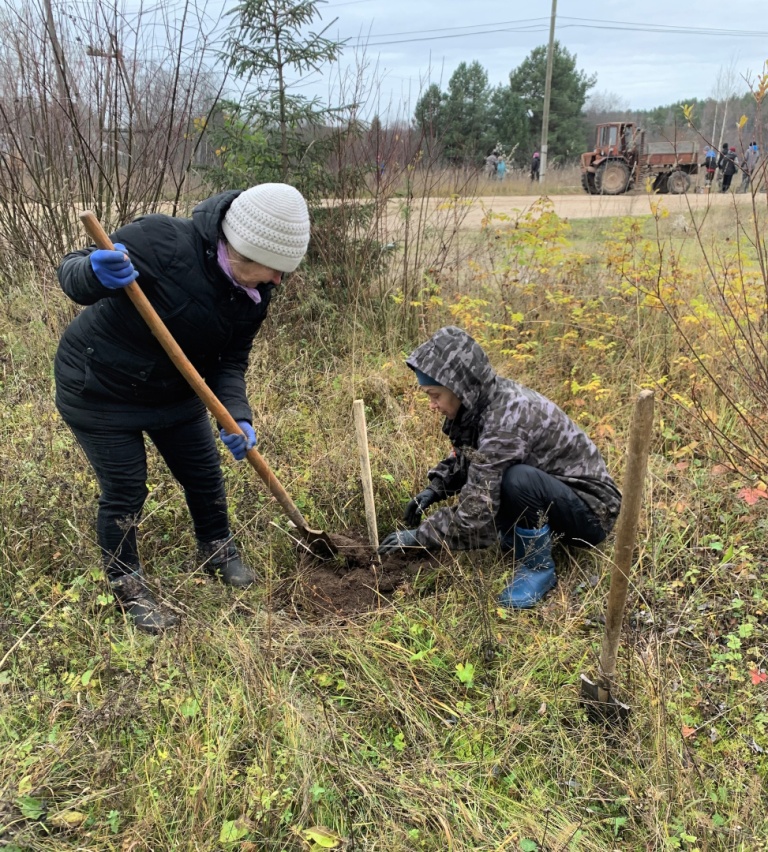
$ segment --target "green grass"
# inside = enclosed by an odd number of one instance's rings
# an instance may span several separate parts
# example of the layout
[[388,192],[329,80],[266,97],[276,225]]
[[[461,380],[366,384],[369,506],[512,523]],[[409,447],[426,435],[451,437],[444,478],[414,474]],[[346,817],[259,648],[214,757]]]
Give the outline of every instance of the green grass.
[[[610,264],[612,249],[588,224],[578,222],[561,248],[534,229],[530,243],[472,236],[459,269],[433,274],[433,299],[417,308],[416,331],[403,332],[398,306],[377,303],[363,287],[356,293],[316,292],[309,277],[289,284],[257,341],[248,382],[263,453],[312,524],[334,531],[365,527],[351,407],[353,398],[365,398],[380,533],[391,530],[405,501],[446,449],[438,423],[414,389],[402,355],[443,322],[456,322],[483,336],[498,369],[552,396],[593,435],[620,482],[632,401],[638,387],[659,380],[653,447],[618,670],[621,697],[633,706],[628,730],[607,730],[588,721],[579,700],[579,675],[595,675],[610,568],[610,544],[594,553],[558,554],[560,584],[541,608],[512,614],[494,605],[510,569],[496,551],[456,555],[426,583],[401,588],[380,611],[324,621],[301,619],[275,592],[296,570],[296,558],[283,519],[249,469],[224,460],[236,534],[262,580],[251,591],[235,592],[187,570],[194,545],[181,492],[157,457],[151,455],[151,495],[139,535],[143,558],[169,603],[183,615],[180,628],[158,639],[135,633],[116,612],[101,577],[92,529],[97,488],[52,402],[51,358],[67,312],[64,298],[51,295],[47,316],[41,317],[36,282],[25,280],[2,295],[2,495],[0,499],[0,843],[21,850],[291,850],[335,848],[362,850],[760,850],[768,837],[766,810],[768,688],[765,683],[768,561],[765,500],[750,507],[736,493],[750,477],[722,471],[705,430],[671,398],[684,388],[685,368],[665,368],[683,351],[665,314],[627,294]],[[524,315],[502,341],[490,325],[503,301]],[[458,293],[484,300],[451,314]],[[656,225],[644,221],[642,237],[653,237]],[[621,223],[600,220],[600,228],[616,231]]]

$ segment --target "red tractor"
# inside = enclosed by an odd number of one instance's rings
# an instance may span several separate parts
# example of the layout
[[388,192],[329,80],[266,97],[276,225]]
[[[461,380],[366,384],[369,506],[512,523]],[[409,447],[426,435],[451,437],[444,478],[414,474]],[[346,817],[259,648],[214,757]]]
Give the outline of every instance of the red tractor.
[[588,194],[618,195],[626,192],[638,185],[644,185],[650,181],[652,192],[678,194],[685,193],[690,185],[690,176],[698,173],[699,166],[698,145],[690,142],[646,144],[645,131],[626,121],[597,125],[595,149],[581,155],[581,174],[582,186]]

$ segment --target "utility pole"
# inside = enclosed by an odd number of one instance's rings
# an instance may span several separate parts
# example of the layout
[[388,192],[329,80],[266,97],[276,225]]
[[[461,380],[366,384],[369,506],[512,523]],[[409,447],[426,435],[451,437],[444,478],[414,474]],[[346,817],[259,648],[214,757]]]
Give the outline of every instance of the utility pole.
[[53,50],[55,67],[59,88],[60,97],[62,104],[72,108],[74,102],[80,98],[75,84],[70,77],[64,52],[56,30],[51,0],[45,0],[46,28]]
[[548,139],[548,132],[553,62],[557,0],[552,0],[550,28],[546,70],[544,99],[542,123],[540,161],[539,180],[544,180],[547,169]]

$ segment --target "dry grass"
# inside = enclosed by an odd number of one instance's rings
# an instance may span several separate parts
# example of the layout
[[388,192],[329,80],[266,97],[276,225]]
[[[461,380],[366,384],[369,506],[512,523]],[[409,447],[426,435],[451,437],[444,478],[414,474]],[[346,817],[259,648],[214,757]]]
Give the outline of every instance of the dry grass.
[[[765,795],[768,708],[765,683],[751,681],[766,669],[764,501],[751,508],[736,496],[744,477],[720,469],[704,430],[673,401],[686,372],[669,367],[682,350],[668,317],[629,289],[616,267],[621,225],[576,233],[577,253],[561,223],[539,214],[502,231],[459,237],[457,265],[421,278],[422,297],[413,307],[366,289],[322,293],[310,278],[296,279],[276,305],[253,353],[249,384],[263,453],[312,524],[336,531],[364,526],[350,403],[365,398],[380,533],[393,528],[404,500],[423,483],[427,468],[446,450],[437,422],[413,387],[402,354],[440,324],[456,321],[482,339],[498,369],[552,396],[594,436],[620,481],[633,394],[644,383],[658,387],[656,429],[619,669],[620,693],[634,708],[628,731],[607,731],[588,723],[577,698],[579,673],[595,673],[611,550],[558,555],[560,584],[542,608],[509,614],[494,604],[510,568],[496,551],[458,555],[448,565],[398,592],[389,606],[345,620],[307,621],[272,606],[274,590],[297,565],[284,522],[248,470],[224,461],[236,533],[263,581],[250,591],[236,593],[183,570],[193,545],[181,493],[157,458],[151,457],[152,492],[141,529],[141,551],[168,602],[183,614],[181,628],[158,640],[135,633],[117,617],[105,591],[91,534],[96,488],[52,404],[50,361],[67,309],[52,293],[45,314],[30,279],[3,290],[2,536],[0,543],[1,648],[0,838],[10,850],[293,850],[322,848],[305,830],[321,825],[346,850],[736,850],[760,850],[767,834]],[[396,257],[374,292],[397,293],[400,266]],[[681,239],[662,221],[642,224],[664,241]],[[722,248],[731,237],[725,220],[712,229]],[[497,329],[503,308],[522,316]]]
[[[580,170],[579,165],[556,166],[549,170],[545,180],[533,183],[527,170],[508,169],[503,180],[487,179],[482,168],[460,169],[430,167],[425,169],[404,170],[397,174],[393,182],[387,184],[387,189],[394,197],[401,196],[447,198],[456,195],[458,187],[462,189],[461,195],[496,196],[523,195],[538,196],[545,190],[550,194],[582,193]],[[376,187],[373,182],[371,188],[375,195]]]

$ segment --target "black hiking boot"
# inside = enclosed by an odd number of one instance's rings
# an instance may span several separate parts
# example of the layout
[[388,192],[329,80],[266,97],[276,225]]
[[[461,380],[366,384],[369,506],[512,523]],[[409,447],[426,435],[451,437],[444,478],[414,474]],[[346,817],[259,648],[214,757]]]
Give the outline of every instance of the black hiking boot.
[[148,586],[143,572],[138,568],[128,573],[110,576],[109,580],[111,589],[119,608],[129,616],[137,630],[152,634],[158,634],[169,628],[176,626],[179,621],[178,616],[162,607],[156,600]]
[[250,567],[244,564],[231,537],[204,543],[198,541],[198,558],[202,568],[209,574],[217,578],[227,585],[240,588],[248,587],[255,582],[256,576]]

